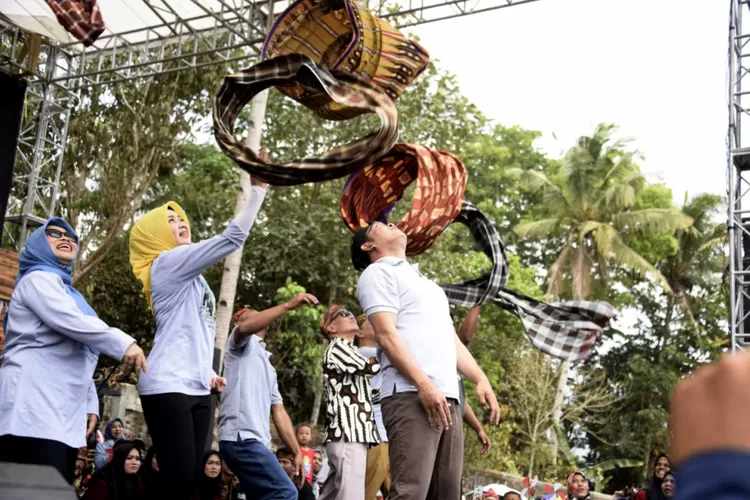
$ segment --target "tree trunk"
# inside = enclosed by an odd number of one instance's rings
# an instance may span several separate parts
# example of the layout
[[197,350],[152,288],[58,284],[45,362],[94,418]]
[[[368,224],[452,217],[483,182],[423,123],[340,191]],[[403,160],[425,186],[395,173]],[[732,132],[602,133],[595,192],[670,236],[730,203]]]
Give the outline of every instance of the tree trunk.
[[319,419],[323,396],[322,380],[321,376],[316,379],[316,385],[314,393],[314,400],[309,424],[313,427],[317,425]]
[[533,476],[533,472],[535,464],[535,445],[532,443],[530,447],[530,451],[529,452],[530,456],[530,460],[528,473],[527,477],[532,478]]
[[[561,424],[562,412],[564,397],[570,370],[570,362],[564,361],[561,365],[560,375],[553,405],[553,428],[552,439],[553,450],[552,463],[556,467],[559,450],[559,441],[558,430]],[[588,284],[580,281],[587,281],[587,277],[590,273],[590,269],[586,267],[585,272],[581,269],[573,273],[572,282],[573,300],[585,300],[584,294]]]
[[570,369],[570,363],[566,361],[561,363],[560,374],[556,390],[555,399],[553,405],[553,419],[552,440],[553,453],[552,454],[552,463],[556,467],[559,450],[559,441],[558,430],[561,424],[562,409],[566,387]]
[[668,295],[668,301],[665,314],[665,318],[658,345],[655,362],[659,363],[662,357],[662,353],[669,335],[671,323],[674,313],[674,309],[677,305],[673,294]]
[[[223,362],[223,351],[226,344],[233,312],[236,289],[240,271],[243,247],[239,249],[225,259],[216,317],[216,331],[215,348],[221,351],[221,358]],[[255,151],[259,150],[268,97],[268,91],[264,91],[255,96],[251,101],[251,109],[246,140],[246,144]],[[241,190],[236,197],[235,215],[239,212],[246,203],[250,193],[250,177],[244,170],[241,174]]]
[[[313,387],[314,395],[313,408],[311,413],[310,424],[313,426],[317,425],[320,415],[320,409],[322,405],[323,393],[323,379],[321,374],[314,382],[314,389]],[[337,295],[337,288],[332,282],[329,288],[328,304],[331,305],[335,303]],[[328,341],[324,339],[324,348],[328,346]]]
[[644,480],[646,485],[649,478],[649,466],[651,450],[651,437],[652,436],[648,435],[644,452],[643,467],[643,471],[642,475]]

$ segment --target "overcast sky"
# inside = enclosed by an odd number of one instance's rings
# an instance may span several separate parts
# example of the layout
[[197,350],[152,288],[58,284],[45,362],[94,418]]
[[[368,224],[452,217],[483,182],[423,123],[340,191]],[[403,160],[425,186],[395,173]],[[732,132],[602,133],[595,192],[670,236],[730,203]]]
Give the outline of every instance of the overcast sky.
[[681,203],[685,192],[725,193],[727,106],[726,102],[729,0],[542,0],[532,3],[417,27],[413,30],[440,66],[457,75],[463,93],[487,115],[505,125],[515,124],[544,133],[538,145],[551,155],[559,157],[579,136],[590,134],[598,122],[618,123],[622,136],[635,138],[635,146],[647,157],[641,166],[650,181],[662,181],[673,189],[675,202]]

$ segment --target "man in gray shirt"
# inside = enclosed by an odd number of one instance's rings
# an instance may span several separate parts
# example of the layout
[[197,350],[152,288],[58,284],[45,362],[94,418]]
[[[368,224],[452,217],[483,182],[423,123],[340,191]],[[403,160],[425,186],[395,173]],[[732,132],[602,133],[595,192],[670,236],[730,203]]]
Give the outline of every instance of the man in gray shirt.
[[459,498],[461,494],[461,475],[463,463],[463,435],[456,371],[476,384],[476,391],[481,404],[490,409],[490,422],[499,422],[499,407],[494,393],[487,378],[456,334],[445,293],[437,284],[421,275],[416,267],[408,264],[405,255],[407,236],[396,227],[376,222],[358,231],[353,238],[351,249],[353,266],[363,272],[357,284],[357,296],[375,332],[382,368],[381,403],[383,418],[389,441],[389,451],[392,480],[389,500],[419,499],[438,500]]
[[276,373],[269,359],[270,353],[266,351],[264,341],[267,327],[284,314],[305,304],[318,304],[317,298],[309,294],[301,293],[288,302],[260,312],[252,310],[242,310],[235,317],[235,327],[228,340],[225,355],[224,376],[228,382],[222,394],[219,417],[219,449],[229,467],[239,479],[244,491],[251,493],[259,500],[270,499],[297,500],[298,490],[268,447],[271,439],[269,418],[272,419],[283,442],[294,454],[294,466],[302,482],[302,458],[291,420],[284,408],[278,389]]

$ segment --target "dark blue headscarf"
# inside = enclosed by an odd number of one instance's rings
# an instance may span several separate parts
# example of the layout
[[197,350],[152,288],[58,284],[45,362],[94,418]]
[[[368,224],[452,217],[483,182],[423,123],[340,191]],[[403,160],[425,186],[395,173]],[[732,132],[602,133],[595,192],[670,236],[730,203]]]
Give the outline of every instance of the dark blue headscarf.
[[40,270],[56,274],[62,279],[67,293],[72,297],[83,314],[90,316],[97,316],[95,312],[80,293],[72,287],[72,265],[75,259],[66,265],[62,264],[55,255],[49,243],[45,232],[48,226],[57,226],[63,228],[67,231],[76,234],[71,226],[63,219],[53,217],[32,233],[27,239],[25,246],[19,256],[19,270],[16,280],[16,284],[27,274],[33,271]]

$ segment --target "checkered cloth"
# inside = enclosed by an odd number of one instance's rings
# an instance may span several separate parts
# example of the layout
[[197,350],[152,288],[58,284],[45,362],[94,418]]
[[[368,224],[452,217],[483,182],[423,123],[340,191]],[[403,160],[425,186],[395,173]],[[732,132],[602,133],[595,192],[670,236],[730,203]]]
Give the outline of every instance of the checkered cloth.
[[105,29],[103,18],[95,0],[45,0],[55,14],[59,23],[70,33],[87,47],[92,45]]
[[509,275],[505,247],[496,230],[489,220],[470,202],[464,201],[461,212],[455,221],[466,225],[480,248],[493,262],[492,269],[481,277],[455,284],[443,286],[450,303],[473,308],[489,300],[521,319],[527,335],[534,346],[543,352],[565,361],[586,360],[592,347],[610,321],[614,312],[612,306],[605,302],[583,301],[571,301],[549,304],[533,299],[515,291],[505,288]]
[[[311,182],[320,182],[349,175],[364,166],[372,163],[390,150],[397,140],[398,132],[398,117],[394,102],[382,90],[355,77],[339,72],[330,72],[301,54],[293,54],[266,60],[250,68],[226,77],[216,96],[213,111],[214,134],[219,146],[224,153],[250,174],[272,185],[296,185]],[[264,163],[252,149],[234,136],[234,124],[241,110],[258,93],[272,86],[298,84],[326,95],[334,102],[376,114],[381,120],[381,129],[346,145],[335,147],[320,157],[299,159],[281,164]]]
[[396,225],[408,236],[406,255],[418,255],[429,249],[447,226],[454,221],[460,211],[467,180],[466,168],[459,158],[448,152],[432,150],[419,145],[397,143],[390,152],[375,163],[360,170],[350,177],[342,194],[340,205],[341,214],[350,230],[355,231],[366,226],[372,221],[383,221],[396,202],[401,199],[407,187],[416,180],[416,186],[410,209]]

